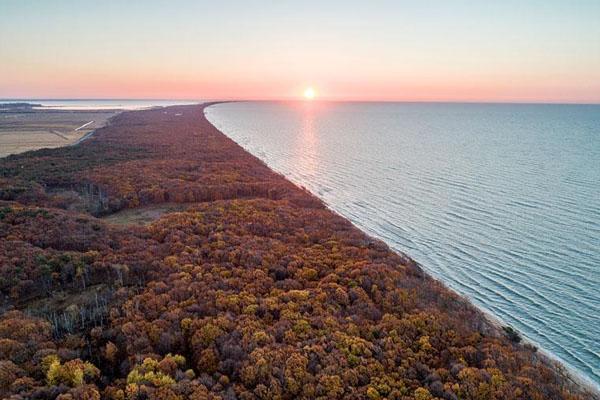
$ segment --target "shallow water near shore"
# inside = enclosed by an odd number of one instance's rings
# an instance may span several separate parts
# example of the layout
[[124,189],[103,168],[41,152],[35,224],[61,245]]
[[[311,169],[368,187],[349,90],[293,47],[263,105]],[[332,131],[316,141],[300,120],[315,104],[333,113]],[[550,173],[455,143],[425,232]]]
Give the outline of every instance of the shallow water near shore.
[[331,208],[353,221],[356,225],[420,262],[427,271],[499,318],[600,386],[600,105],[514,105],[510,104],[242,102],[220,104],[207,108],[206,115],[216,127],[277,171],[321,197]]

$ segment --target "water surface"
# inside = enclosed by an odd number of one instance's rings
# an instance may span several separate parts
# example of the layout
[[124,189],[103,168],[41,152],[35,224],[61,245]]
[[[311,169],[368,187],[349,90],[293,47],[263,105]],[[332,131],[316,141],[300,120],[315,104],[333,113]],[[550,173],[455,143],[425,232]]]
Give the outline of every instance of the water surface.
[[427,271],[501,319],[596,383],[600,385],[600,105],[530,105],[407,103],[292,103],[246,102],[214,105],[206,110],[207,117],[222,131],[277,171],[321,197],[329,206],[371,234],[384,240],[394,249],[407,253],[423,265]]
[[182,105],[195,104],[199,101],[187,100],[154,100],[142,99],[138,100],[134,99],[0,99],[0,104],[13,103],[27,103],[39,105],[38,107],[34,107],[34,109],[45,110],[139,110],[162,106]]

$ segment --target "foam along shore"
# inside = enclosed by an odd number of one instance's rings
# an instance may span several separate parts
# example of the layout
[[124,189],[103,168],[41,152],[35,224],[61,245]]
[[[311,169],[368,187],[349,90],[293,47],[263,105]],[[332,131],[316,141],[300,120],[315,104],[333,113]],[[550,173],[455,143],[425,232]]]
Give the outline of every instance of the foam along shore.
[[490,325],[494,327],[495,331],[504,334],[508,337],[524,346],[534,350],[543,362],[547,365],[549,365],[559,373],[569,385],[582,388],[593,399],[600,399],[600,386],[588,377],[571,366],[554,353],[544,348],[540,344],[518,331],[514,329],[508,324],[492,312],[482,307],[476,305],[472,303],[467,299],[471,304],[481,312]]
[[[600,398],[600,386],[587,376],[572,367],[558,356],[550,351],[543,348],[540,344],[516,330],[492,312],[484,308],[474,304],[466,297],[463,299],[468,302],[481,313],[489,325],[492,327],[496,334],[505,335],[520,343],[522,345],[534,350],[543,361],[545,363],[552,366],[561,373],[569,384],[583,388],[596,398]],[[237,144],[243,147],[242,143]],[[215,129],[220,129],[215,126]],[[227,136],[225,132],[222,133]],[[441,281],[439,282],[444,285]]]
[[[242,398],[372,398],[517,399],[521,398],[584,399],[596,396],[570,380],[558,365],[497,327],[466,300],[425,274],[416,262],[366,234],[328,208],[319,199],[279,175],[216,129],[203,115],[208,104],[121,113],[80,145],[32,152],[0,160],[0,264],[7,279],[0,281],[3,314],[0,318],[0,337],[20,352],[4,352],[0,361],[28,383],[16,385],[11,378],[0,383],[0,396],[47,398],[61,394],[119,399],[125,391],[147,397]],[[54,379],[73,369],[85,378],[75,381]],[[142,211],[119,220],[118,214],[127,210]]]

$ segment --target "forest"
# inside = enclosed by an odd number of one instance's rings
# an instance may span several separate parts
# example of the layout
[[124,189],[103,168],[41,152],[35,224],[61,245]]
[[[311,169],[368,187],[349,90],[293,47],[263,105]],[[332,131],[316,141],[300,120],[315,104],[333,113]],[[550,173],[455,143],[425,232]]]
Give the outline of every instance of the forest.
[[[467,301],[424,273],[417,263],[358,230],[350,222],[328,209],[319,199],[274,172],[212,126],[203,115],[205,104],[123,112],[80,145],[29,152],[0,159],[0,397],[8,399],[106,399],[123,400],[146,399],[394,399],[398,400],[467,399],[587,399],[593,396],[572,382],[564,370],[521,339],[516,331],[497,327]],[[116,224],[102,218],[125,210],[178,203],[179,211],[165,212],[146,225]]]

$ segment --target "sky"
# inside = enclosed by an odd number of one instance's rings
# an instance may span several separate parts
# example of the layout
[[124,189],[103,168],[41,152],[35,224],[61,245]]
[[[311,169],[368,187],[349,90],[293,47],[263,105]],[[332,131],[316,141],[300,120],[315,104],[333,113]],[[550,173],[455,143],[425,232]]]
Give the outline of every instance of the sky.
[[313,1],[153,0],[0,0],[0,98],[271,99],[299,98],[308,86],[314,87],[319,98],[332,100],[545,102],[600,103],[600,0],[510,0],[498,1],[472,0],[370,1],[332,0]]

